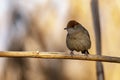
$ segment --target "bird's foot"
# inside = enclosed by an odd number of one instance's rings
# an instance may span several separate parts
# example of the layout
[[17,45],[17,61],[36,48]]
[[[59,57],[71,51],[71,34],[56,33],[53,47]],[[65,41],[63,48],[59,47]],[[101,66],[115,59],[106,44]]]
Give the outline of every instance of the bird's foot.
[[73,51],[71,51],[70,54],[72,57],[74,55]]
[[89,54],[90,53],[86,50],[81,52],[83,53],[81,54],[85,54],[87,57]]

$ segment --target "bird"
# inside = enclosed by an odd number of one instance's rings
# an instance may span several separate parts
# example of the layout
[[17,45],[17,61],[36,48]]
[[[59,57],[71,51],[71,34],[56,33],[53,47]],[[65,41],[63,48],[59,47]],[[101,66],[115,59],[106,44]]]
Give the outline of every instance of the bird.
[[88,49],[92,48],[91,47],[91,42],[89,32],[86,30],[88,29],[86,29],[78,22],[74,20],[70,20],[68,23],[66,28],[63,29],[67,30],[66,43],[66,44],[68,48],[71,52],[70,51],[70,55],[74,55],[73,51],[76,50],[74,51],[80,52],[80,50],[82,54],[88,55],[89,54]]

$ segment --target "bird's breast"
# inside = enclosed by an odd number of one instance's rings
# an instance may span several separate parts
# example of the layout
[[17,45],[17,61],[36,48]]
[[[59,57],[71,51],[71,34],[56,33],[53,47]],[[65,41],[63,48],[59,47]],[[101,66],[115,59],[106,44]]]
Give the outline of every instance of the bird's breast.
[[89,49],[91,45],[91,43],[90,39],[88,35],[83,34],[79,33],[81,34],[69,35],[68,33],[67,37],[66,42],[69,49],[72,50],[80,51]]

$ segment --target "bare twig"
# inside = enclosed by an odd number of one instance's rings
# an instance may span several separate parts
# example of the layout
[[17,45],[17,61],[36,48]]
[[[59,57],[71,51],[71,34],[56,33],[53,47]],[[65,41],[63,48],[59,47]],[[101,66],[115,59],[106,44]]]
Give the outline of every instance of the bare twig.
[[96,61],[111,62],[116,63],[120,63],[120,58],[118,57],[103,56],[97,55],[74,55],[72,56],[68,54],[65,53],[67,52],[46,52],[32,51],[23,52],[19,51],[7,51],[9,52],[0,51],[0,57],[13,57],[20,58],[18,57],[27,58],[37,58],[52,59],[66,59],[77,60],[81,60]]
[[[101,40],[102,36],[101,38],[101,29],[100,25],[101,27],[100,22],[99,9],[99,1],[97,0],[92,0],[91,4],[92,10],[93,19],[94,25],[95,34],[96,42],[96,51],[97,55],[102,55],[101,51],[102,53],[102,47],[101,44],[102,46],[101,42],[102,38]],[[96,64],[96,68],[97,80],[105,80],[104,72],[104,68],[102,63],[101,62],[97,62]]]

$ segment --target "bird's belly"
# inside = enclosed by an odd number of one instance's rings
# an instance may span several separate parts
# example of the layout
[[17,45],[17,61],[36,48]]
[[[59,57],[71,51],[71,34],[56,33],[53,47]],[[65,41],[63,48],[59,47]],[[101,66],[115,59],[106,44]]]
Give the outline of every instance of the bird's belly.
[[89,40],[84,40],[86,39],[82,40],[84,39],[69,39],[65,42],[67,42],[67,45],[70,50],[72,50],[81,51],[86,50],[90,48],[90,44]]

